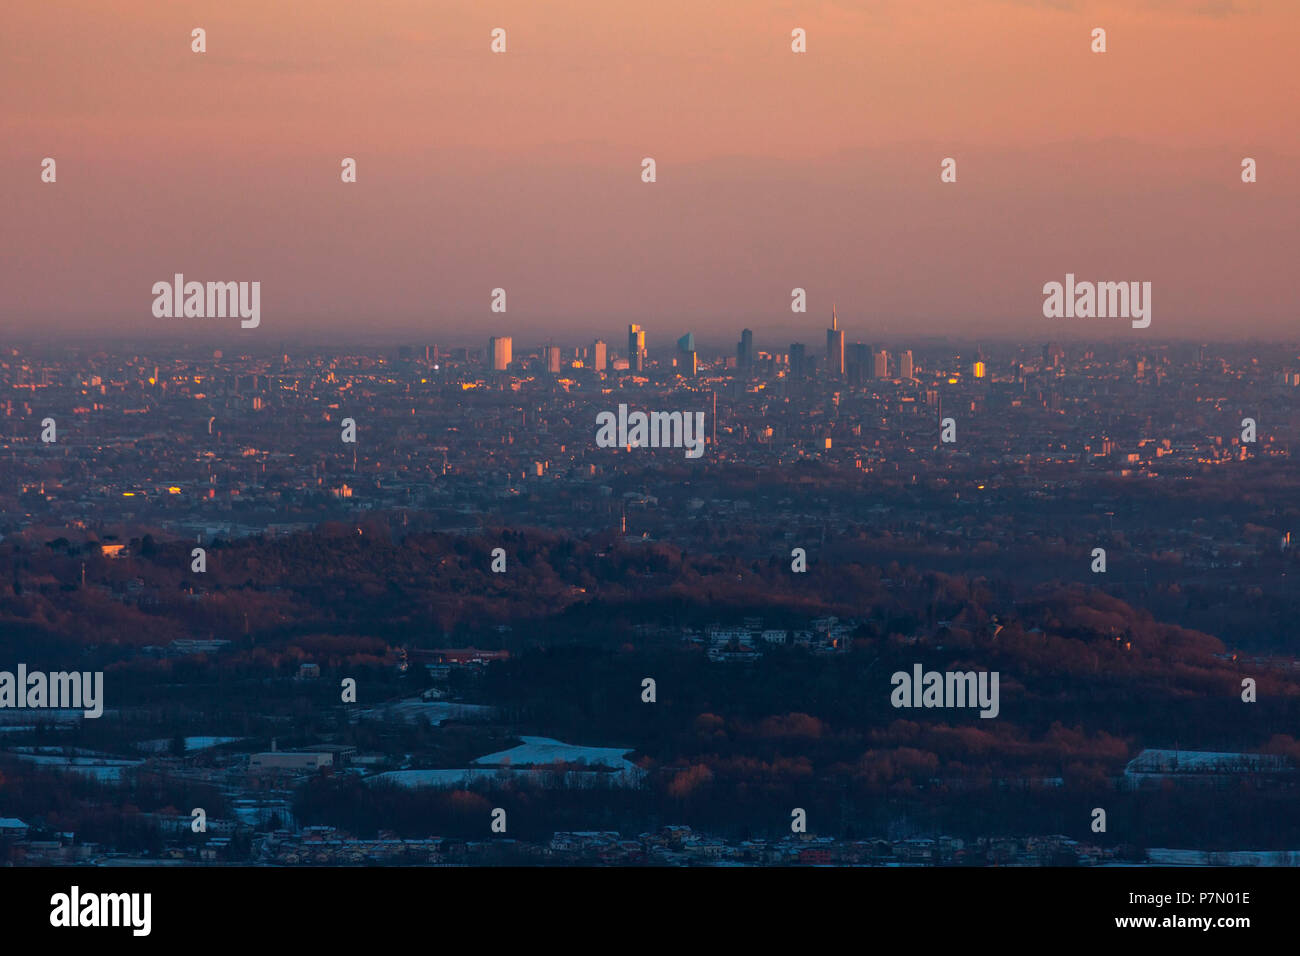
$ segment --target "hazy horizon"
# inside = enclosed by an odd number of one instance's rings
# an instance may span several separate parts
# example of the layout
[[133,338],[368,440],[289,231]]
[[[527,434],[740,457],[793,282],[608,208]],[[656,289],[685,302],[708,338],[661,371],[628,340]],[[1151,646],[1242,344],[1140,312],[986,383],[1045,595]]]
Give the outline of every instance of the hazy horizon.
[[[134,351],[146,354],[222,351],[226,359],[238,356],[317,355],[336,351],[360,355],[391,352],[405,345],[419,350],[436,345],[443,353],[460,348],[483,351],[492,334],[512,337],[514,355],[538,354],[546,345],[556,345],[567,351],[590,346],[597,338],[606,342],[615,357],[626,356],[625,334],[600,330],[574,330],[549,336],[513,335],[508,329],[484,330],[483,335],[464,334],[440,335],[435,332],[381,329],[370,334],[349,331],[333,337],[257,337],[255,330],[225,337],[216,333],[188,336],[169,334],[145,337],[138,334],[68,333],[40,338],[31,335],[6,336],[0,351],[15,347],[22,356],[37,356],[70,348],[79,353],[103,351],[111,354]],[[1249,351],[1253,348],[1296,353],[1282,357],[1269,355],[1279,361],[1300,361],[1300,338],[1135,338],[1131,340],[1065,335],[1017,335],[951,336],[899,333],[856,336],[851,328],[846,332],[846,345],[860,344],[928,353],[950,350],[957,354],[980,346],[993,355],[1020,348],[1034,353],[1050,342],[1072,349],[1115,349],[1135,352],[1193,348],[1203,345],[1213,351]],[[750,324],[756,352],[787,353],[791,343],[802,342],[819,360],[824,350],[824,329],[803,332],[762,330]],[[714,337],[695,336],[701,362],[735,355],[736,341],[725,341],[725,334]],[[652,359],[662,361],[676,354],[675,339],[686,331],[660,335],[651,326],[647,350]]]
[[[599,336],[617,347],[629,321],[648,326],[652,350],[688,331],[721,349],[747,325],[760,337],[821,344],[834,300],[849,342],[908,337],[1115,341],[1276,339],[1294,335],[1297,300],[1291,278],[1300,237],[1300,151],[1291,37],[1300,35],[1300,4],[1153,0],[1129,4],[1016,0],[791,4],[759,0],[702,7],[680,0],[629,9],[573,0],[541,8],[511,0],[481,12],[473,3],[299,4],[154,5],[129,0],[106,10],[85,1],[54,9],[23,5],[0,13],[0,194],[8,225],[0,242],[0,332],[13,336],[211,336],[237,346],[382,337],[467,344],[492,334],[569,345]],[[262,325],[241,331],[237,321],[154,318],[150,286],[179,272],[196,281],[260,281]],[[1044,319],[1042,286],[1071,272],[1081,280],[1152,282],[1154,316],[1149,330],[1115,319]],[[489,52],[490,30],[508,30],[508,53]],[[508,313],[489,312],[491,289],[507,289]],[[790,313],[792,288],[807,289],[807,315]],[[808,53],[790,53],[792,28],[808,30]],[[190,52],[190,29],[207,29],[207,53]],[[340,182],[341,158],[357,159],[358,182]],[[957,183],[939,182],[942,158],[957,159]],[[58,182],[40,182],[44,156],[58,160]],[[1106,28],[1108,52],[1090,52],[1090,31]],[[656,158],[658,182],[641,182],[642,157]],[[1258,183],[1241,183],[1240,162],[1257,160]]]

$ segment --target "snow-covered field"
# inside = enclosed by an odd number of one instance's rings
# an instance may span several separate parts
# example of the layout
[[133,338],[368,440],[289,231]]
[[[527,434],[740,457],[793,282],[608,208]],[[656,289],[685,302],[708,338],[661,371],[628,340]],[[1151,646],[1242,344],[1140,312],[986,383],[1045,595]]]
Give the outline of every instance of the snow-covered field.
[[458,769],[392,771],[365,778],[367,783],[390,782],[402,787],[446,789],[462,788],[474,783],[493,782],[505,785],[543,786],[557,784],[566,788],[579,789],[607,786],[614,787],[637,787],[643,772],[633,767],[634,772],[576,771],[565,771],[562,779],[544,769],[515,769],[500,767],[487,769],[478,768]]
[[416,722],[427,720],[434,726],[439,726],[449,719],[468,720],[489,719],[495,709],[489,706],[440,701],[427,701],[415,697],[357,711],[357,719],[364,718],[370,720],[387,720],[401,722]]
[[470,783],[497,779],[496,770],[462,769],[440,769],[438,770],[411,770],[386,772],[366,778],[366,783],[389,782],[403,787],[416,788],[422,787],[443,788],[452,788],[464,786]]
[[1178,866],[1300,866],[1300,851],[1213,851],[1153,848],[1148,850],[1149,865]]
[[22,760],[56,770],[73,772],[94,778],[103,782],[115,782],[121,779],[123,772],[141,765],[144,761],[105,757],[89,757],[81,756],[69,757],[47,754],[17,753],[11,752],[12,756]]
[[632,752],[632,748],[601,748],[567,744],[552,738],[524,736],[522,744],[513,748],[480,757],[470,762],[478,766],[499,766],[506,765],[516,767],[557,763],[584,763],[589,766],[624,771],[637,770],[634,764],[624,758],[626,754]]
[[[184,738],[186,751],[190,752],[202,750],[228,743],[237,742],[246,738],[236,737],[202,736],[192,736]],[[138,742],[135,746],[140,750],[151,753],[160,753],[169,751],[171,746],[171,739],[158,739]]]
[[1263,772],[1282,772],[1290,769],[1291,765],[1285,757],[1269,754],[1225,752],[1191,751],[1149,748],[1142,751],[1127,764],[1125,772],[1130,775],[1136,774],[1211,773],[1225,774]]
[[15,724],[28,724],[33,727],[36,721],[51,725],[63,725],[74,724],[84,719],[84,711],[77,709],[54,708],[35,711],[28,709],[0,710],[0,726]]
[[[642,781],[645,772],[624,757],[632,750],[625,748],[599,748],[568,744],[550,738],[525,736],[521,745],[474,759],[471,768],[459,769],[391,771],[367,778],[367,782],[386,781],[405,787],[455,788],[483,782],[538,785],[559,785],[572,788],[607,786],[636,788]],[[555,763],[574,764],[594,768],[562,771],[562,776],[549,768]]]

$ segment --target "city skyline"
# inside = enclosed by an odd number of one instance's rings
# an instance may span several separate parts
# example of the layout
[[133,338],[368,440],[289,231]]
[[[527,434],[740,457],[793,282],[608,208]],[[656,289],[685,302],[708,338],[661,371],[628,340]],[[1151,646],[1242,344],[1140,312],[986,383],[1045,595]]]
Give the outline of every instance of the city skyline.
[[[737,355],[737,335],[747,333],[752,352],[786,352],[792,343],[813,344],[815,355],[825,355],[817,340],[828,324],[811,311],[793,323],[766,324],[752,321],[702,334],[672,319],[631,323],[606,322],[569,326],[560,322],[522,333],[510,322],[481,321],[485,333],[468,332],[456,324],[407,329],[362,328],[300,337],[242,335],[200,323],[188,327],[193,333],[161,331],[152,335],[102,329],[50,334],[27,330],[6,336],[4,347],[19,347],[26,352],[139,348],[146,351],[160,346],[181,351],[212,349],[238,354],[279,354],[292,351],[353,351],[367,346],[472,349],[491,349],[493,338],[510,342],[516,354],[536,354],[553,344],[567,350],[626,340],[628,326],[634,323],[645,338],[647,356],[665,356],[676,352],[676,340],[687,334],[693,335],[702,360]],[[1051,341],[1081,346],[1096,345],[1137,350],[1206,345],[1239,347],[1270,346],[1300,350],[1299,334],[1223,336],[1155,336],[1139,333],[1111,338],[1087,333],[1087,326],[1044,327],[1030,334],[973,333],[953,336],[914,329],[891,328],[889,323],[859,325],[834,316],[847,353],[855,346],[890,345],[916,345],[929,348],[978,348],[982,343],[1033,349]],[[606,345],[611,356],[627,357],[626,346]]]

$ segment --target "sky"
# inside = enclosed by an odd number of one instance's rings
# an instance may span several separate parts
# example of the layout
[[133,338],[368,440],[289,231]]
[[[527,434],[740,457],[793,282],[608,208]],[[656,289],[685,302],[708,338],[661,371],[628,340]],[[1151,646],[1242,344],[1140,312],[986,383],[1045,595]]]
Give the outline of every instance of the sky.
[[[692,330],[702,342],[734,342],[742,325],[765,336],[820,342],[834,301],[849,342],[904,335],[1121,340],[1295,338],[1300,302],[1294,278],[1300,235],[1300,74],[1294,64],[1300,5],[1292,0],[806,0],[654,0],[443,0],[148,2],[71,0],[0,8],[0,335],[28,339],[151,336],[324,343],[393,335],[414,341],[473,345],[493,333],[565,345],[624,340],[628,321],[646,325],[652,349]],[[196,281],[260,281],[262,324],[244,331],[237,320],[154,318],[152,285],[179,272]],[[1152,282],[1152,326],[1141,330],[1120,319],[1045,319],[1042,286],[1070,273],[1080,280]],[[808,314],[791,313],[791,289],[807,290]],[[342,158],[356,158],[357,183],[340,181]],[[1242,158],[1257,160],[1258,182],[1241,182]],[[793,28],[807,31],[807,53],[790,52]],[[957,182],[939,181],[943,158],[956,159]],[[490,52],[494,27],[506,29],[507,53]],[[207,53],[191,52],[193,28],[207,30]],[[57,160],[57,183],[41,182],[43,158]],[[642,158],[655,158],[657,182],[642,183]],[[1106,53],[1091,52],[1093,28],[1106,29]],[[496,287],[506,289],[507,312],[489,311]]]

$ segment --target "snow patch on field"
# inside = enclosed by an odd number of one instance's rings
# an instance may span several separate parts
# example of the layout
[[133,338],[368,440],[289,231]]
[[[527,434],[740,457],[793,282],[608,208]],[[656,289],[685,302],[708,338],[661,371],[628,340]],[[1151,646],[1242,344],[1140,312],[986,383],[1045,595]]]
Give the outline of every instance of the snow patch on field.
[[[186,752],[203,750],[229,743],[241,741],[246,738],[236,737],[202,736],[184,737]],[[138,742],[135,746],[140,750],[152,753],[160,753],[169,751],[172,743],[171,739],[157,739]]]
[[495,710],[491,706],[440,701],[426,701],[418,697],[383,704],[359,711],[354,719],[385,720],[397,722],[417,723],[426,720],[434,726],[440,726],[448,720],[481,720],[490,718]]
[[551,738],[524,736],[522,744],[513,748],[480,757],[470,762],[479,766],[533,766],[557,763],[571,763],[622,771],[636,770],[635,765],[626,759],[625,755],[632,752],[632,748],[601,748],[567,744]]
[[[367,782],[385,781],[406,787],[458,788],[477,783],[517,784],[555,786],[578,789],[603,786],[638,787],[646,773],[625,757],[632,749],[590,747],[568,744],[550,738],[525,736],[521,745],[474,759],[472,767],[463,769],[416,770],[392,771],[367,778]],[[579,769],[553,770],[555,764],[576,765]]]

